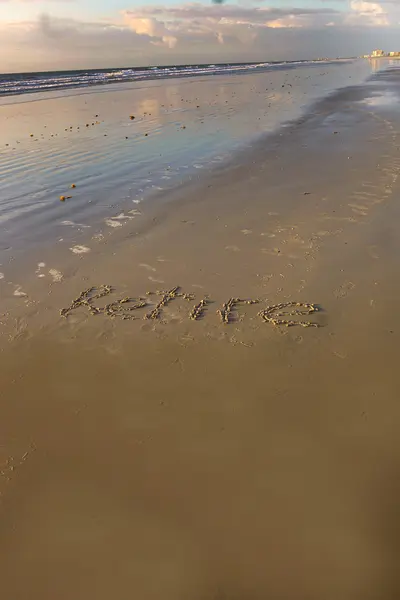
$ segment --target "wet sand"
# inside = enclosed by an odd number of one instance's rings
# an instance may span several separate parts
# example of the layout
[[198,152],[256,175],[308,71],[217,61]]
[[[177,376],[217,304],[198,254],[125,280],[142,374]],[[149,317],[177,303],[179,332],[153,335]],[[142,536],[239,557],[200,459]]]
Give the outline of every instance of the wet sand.
[[[272,131],[286,121],[300,117],[312,102],[340,87],[361,82],[372,70],[366,60],[345,63],[320,64],[267,71],[261,74],[232,75],[118,84],[78,90],[30,94],[0,98],[0,271],[9,279],[9,271],[15,272],[15,260],[25,265],[27,253],[55,246],[69,248],[73,239],[76,244],[89,233],[107,234],[131,218],[133,209],[159,193],[164,194],[184,182],[197,179],[203,172],[216,167],[233,156],[237,149],[253,143],[256,137]],[[118,218],[124,211],[126,218]]]
[[[0,479],[0,581],[4,597],[20,600],[95,598],[190,599],[391,599],[400,596],[397,463],[400,459],[398,435],[400,379],[397,375],[399,323],[398,313],[399,196],[398,72],[367,86],[343,91],[318,104],[309,115],[264,140],[215,173],[173,191],[165,204],[146,207],[112,237],[92,243],[91,252],[65,258],[53,250],[43,257],[45,278],[28,278],[3,287],[1,328]],[[111,294],[91,304],[100,308],[117,299],[142,297],[149,306],[112,318],[103,312],[92,316],[87,305],[72,310],[65,319],[60,314],[84,289],[105,284],[114,287]],[[309,320],[320,327],[272,325],[257,315],[264,307],[288,302],[314,303],[320,310],[295,320]],[[160,299],[154,292],[178,287],[192,298],[173,298],[155,319],[144,319]],[[217,312],[230,298],[257,299],[259,304],[238,304],[226,325]],[[202,319],[191,321],[188,314],[201,299],[209,301]],[[62,272],[62,281],[54,281],[48,272],[52,267]]]

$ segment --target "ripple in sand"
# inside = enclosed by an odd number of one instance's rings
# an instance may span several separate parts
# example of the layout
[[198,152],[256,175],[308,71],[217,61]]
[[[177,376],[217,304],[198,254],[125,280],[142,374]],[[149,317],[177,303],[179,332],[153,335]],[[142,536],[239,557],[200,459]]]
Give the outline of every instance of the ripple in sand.
[[368,249],[367,249],[370,256],[375,259],[379,259],[379,255],[378,251],[377,246],[369,246]]
[[37,273],[38,278],[44,278],[45,276],[45,274],[40,271],[46,266],[44,262],[39,262],[37,266],[38,267],[35,272],[36,275]]
[[82,254],[90,252],[90,248],[87,247],[82,245],[77,245],[70,248],[69,249],[75,254]]
[[353,203],[349,203],[348,205],[352,210],[355,213],[361,216],[366,216],[368,213],[368,207],[367,207],[363,205]]
[[157,269],[153,267],[152,266],[145,263],[141,263],[140,262],[139,267],[144,268],[149,271],[156,272]]
[[265,254],[272,256],[278,256],[282,255],[281,250],[278,248],[274,248],[270,249],[266,248],[262,248],[261,251],[264,255]]
[[355,284],[352,282],[344,282],[338,289],[334,291],[334,296],[337,298],[341,298],[345,297],[355,288]]
[[114,220],[111,218],[107,219],[105,219],[105,224],[108,226],[113,228],[122,227],[122,223],[118,221]]
[[316,232],[315,236],[320,237],[325,237],[329,236],[333,234],[333,232],[325,230],[321,230],[321,231]]
[[127,220],[134,219],[134,217],[132,211],[129,211],[130,214],[126,214],[123,212],[118,215],[114,217],[111,217],[112,220]]
[[26,293],[22,290],[22,286],[18,285],[17,284],[15,291],[14,289],[13,295],[17,297],[26,297],[27,295],[27,293]]
[[83,228],[89,228],[92,226],[79,223],[76,223],[70,220],[64,220],[66,221],[62,221],[61,224],[67,226],[71,226]]

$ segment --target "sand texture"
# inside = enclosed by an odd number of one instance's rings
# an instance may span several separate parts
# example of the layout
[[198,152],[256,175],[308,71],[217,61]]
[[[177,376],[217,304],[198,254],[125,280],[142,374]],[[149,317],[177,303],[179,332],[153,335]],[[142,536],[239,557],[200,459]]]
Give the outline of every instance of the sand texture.
[[400,597],[398,516],[400,445],[399,313],[400,138],[396,71],[366,86],[343,90],[318,103],[308,115],[251,146],[222,167],[167,193],[163,201],[140,206],[138,214],[106,238],[91,239],[92,231],[79,241],[81,253],[48,251],[31,277],[4,281],[1,316],[0,452],[0,591],[6,600],[224,600],[388,600]]

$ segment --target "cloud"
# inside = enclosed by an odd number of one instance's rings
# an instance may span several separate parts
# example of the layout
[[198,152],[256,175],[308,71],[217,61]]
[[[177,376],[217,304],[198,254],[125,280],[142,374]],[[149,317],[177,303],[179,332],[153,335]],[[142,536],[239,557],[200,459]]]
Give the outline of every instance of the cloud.
[[347,23],[359,25],[362,24],[369,26],[389,26],[389,16],[385,11],[381,4],[364,0],[351,0],[350,5],[352,13],[349,14],[346,20]]
[[181,21],[202,20],[208,20],[214,22],[229,22],[256,25],[263,25],[267,26],[270,21],[291,16],[313,16],[338,14],[337,10],[329,7],[311,8],[291,8],[246,6],[218,4],[214,6],[196,3],[189,3],[168,7],[145,6],[132,10],[126,10],[124,14],[133,16],[150,16],[154,18],[168,22],[173,19],[177,19]]
[[378,2],[367,0],[345,0],[339,5],[337,0],[333,9],[326,0],[307,0],[306,7],[292,6],[293,0],[275,0],[275,6],[266,5],[261,1],[241,0],[242,4],[185,3],[163,6],[145,4],[143,0],[143,6],[125,10],[115,16],[91,22],[39,14],[35,20],[10,23],[0,21],[0,53],[3,70],[30,70],[132,66],[197,62],[202,63],[305,59],[321,56],[349,56],[369,53],[374,47],[397,49],[399,37],[399,13],[400,0],[382,0]]
[[181,42],[186,43],[191,39],[196,42],[211,43],[216,40],[220,45],[225,45],[234,40],[242,44],[254,43],[260,29],[296,28],[316,26],[322,26],[335,15],[339,14],[337,10],[328,7],[310,8],[291,8],[235,5],[221,4],[208,5],[196,3],[188,3],[169,7],[151,6],[144,6],[131,10],[126,10],[122,13],[125,24],[138,34],[148,36],[155,43],[160,45],[165,44],[170,47],[174,47]]
[[293,28],[304,27],[305,25],[304,19],[298,16],[292,14],[285,17],[279,18],[268,22],[267,26],[271,28]]
[[[243,45],[256,45],[257,38],[263,37],[260,32],[274,29],[305,29],[314,31],[328,27],[386,27],[399,24],[400,15],[396,12],[400,6],[400,0],[383,0],[379,3],[371,0],[342,0],[341,10],[328,6],[329,0],[315,0],[315,4],[304,7],[283,5],[283,0],[276,0],[276,6],[263,6],[263,0],[248,0],[244,4],[212,3],[203,4],[198,2],[164,6],[146,5],[122,12],[125,24],[137,33],[147,36],[155,44],[168,46],[172,48],[193,44],[211,44],[215,42],[225,46],[236,43]],[[385,9],[381,3],[387,3]]]
[[151,43],[161,46],[165,45],[170,48],[174,48],[177,42],[177,39],[163,23],[152,17],[148,17],[134,16],[133,14],[125,13],[124,16],[124,20],[130,29],[139,35],[143,35],[152,38]]
[[47,14],[41,14],[36,21],[17,22],[4,24],[0,23],[0,53],[3,71],[50,70],[77,68],[95,68],[141,64],[145,64],[148,47],[141,36],[130,30],[111,23],[91,22],[84,22],[71,19],[54,18]]

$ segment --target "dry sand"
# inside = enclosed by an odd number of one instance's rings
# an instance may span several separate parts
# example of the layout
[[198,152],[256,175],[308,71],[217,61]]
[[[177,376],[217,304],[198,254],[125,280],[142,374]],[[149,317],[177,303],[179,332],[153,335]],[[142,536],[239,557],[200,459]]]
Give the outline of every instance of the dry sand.
[[[20,282],[19,296],[4,297],[2,323],[0,450],[0,587],[3,597],[11,600],[206,599],[352,600],[393,599],[400,596],[397,463],[400,459],[398,349],[400,326],[398,315],[399,195],[399,120],[395,107],[376,108],[361,94],[344,92],[318,106],[313,115],[278,133],[208,178],[177,190],[163,207],[148,208],[112,239],[93,242],[90,250],[59,264],[55,255],[45,257],[44,274],[52,260],[63,275],[62,281],[51,281],[47,296],[38,277]],[[91,314],[82,306],[64,319],[58,313],[86,288],[103,284],[113,285],[112,298],[145,296],[154,309],[155,296],[145,294],[178,286],[196,299],[173,299],[155,321],[142,319],[147,309],[137,310],[137,321]],[[290,301],[315,303],[322,309],[310,317],[320,328],[275,327],[256,316],[262,306]],[[215,311],[232,297],[260,299],[260,305],[241,305],[227,326]],[[207,296],[211,300],[203,319],[193,322],[187,316],[194,304]]]

